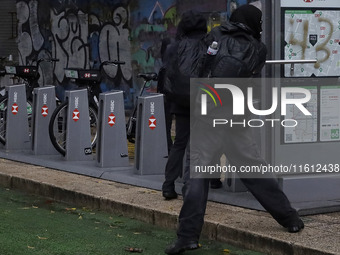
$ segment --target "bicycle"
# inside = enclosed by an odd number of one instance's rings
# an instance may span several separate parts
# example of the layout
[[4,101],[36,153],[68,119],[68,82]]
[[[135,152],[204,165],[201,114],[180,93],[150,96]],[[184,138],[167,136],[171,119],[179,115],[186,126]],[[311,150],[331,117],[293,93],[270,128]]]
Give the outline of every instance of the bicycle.
[[[122,65],[126,63],[123,61],[105,61],[100,65],[99,70],[92,69],[65,68],[65,76],[70,79],[76,81],[78,86],[86,88],[88,93],[89,111],[90,124],[91,132],[91,145],[92,149],[95,148],[97,140],[98,109],[98,100],[100,91],[100,83],[102,78],[101,74],[103,66],[108,65]],[[49,125],[49,133],[50,139],[53,145],[58,152],[64,156],[66,155],[66,137],[68,101],[65,101],[58,106],[52,114]]]
[[[13,75],[23,80],[23,81],[26,86],[27,108],[29,124],[29,134],[31,134],[31,130],[32,124],[31,126],[33,103],[33,92],[34,88],[39,87],[38,81],[40,77],[39,70],[39,66],[41,62],[56,62],[60,60],[54,58],[48,59],[40,58],[42,59],[37,60],[35,66],[31,65],[26,66],[15,65],[17,66],[5,66],[5,73],[2,69],[1,75]],[[7,116],[8,98],[8,94],[3,94],[5,95],[0,97],[0,142],[5,145],[6,143],[6,128]],[[5,88],[1,89],[5,91]]]
[[[135,137],[137,113],[137,105],[136,103],[133,111],[127,122],[126,127],[127,138],[130,143],[135,143]],[[149,87],[151,83],[149,82],[153,81],[157,81],[158,77],[157,73],[141,73],[136,76],[139,78],[143,78],[144,80],[143,84],[139,93],[138,97],[142,96],[143,93],[146,87]]]

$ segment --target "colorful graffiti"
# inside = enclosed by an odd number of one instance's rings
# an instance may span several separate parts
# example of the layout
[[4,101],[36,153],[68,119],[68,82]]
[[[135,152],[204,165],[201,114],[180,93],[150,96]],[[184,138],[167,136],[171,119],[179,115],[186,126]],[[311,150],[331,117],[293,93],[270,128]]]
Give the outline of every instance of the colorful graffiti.
[[[150,1],[144,1],[142,5],[136,5],[131,7],[131,39],[133,43],[131,50],[132,58],[132,66],[135,74],[142,72],[158,72],[158,71],[162,64],[160,50],[162,40],[167,37],[174,37],[176,32],[176,26],[178,21],[175,4],[175,0],[170,1],[168,0],[163,0],[157,1],[154,0]],[[141,82],[137,80],[139,87]],[[151,90],[156,88],[154,85]]]
[[[59,86],[57,92],[75,86],[65,79],[64,72],[64,68],[81,68],[85,69],[98,68],[101,62],[109,60],[118,60],[125,61],[125,65],[113,66],[105,66],[103,72],[105,77],[101,85],[102,90],[117,89],[125,91],[127,104],[131,103],[130,89],[132,86],[132,74],[130,46],[130,33],[128,28],[129,16],[127,6],[119,5],[107,8],[111,1],[105,1],[107,5],[103,4],[99,7],[103,10],[99,11],[98,1],[93,1],[93,6],[83,4],[90,1],[53,1],[49,4],[45,1],[32,0],[26,1],[17,1],[19,63],[25,65],[31,64],[32,60],[36,60],[42,58],[56,58],[60,60],[54,64],[46,63],[41,64],[40,72],[41,74],[41,84],[52,83]],[[100,16],[98,13],[106,15]]]
[[142,82],[135,76],[141,72],[158,72],[161,65],[160,49],[162,40],[167,37],[174,38],[179,18],[177,13],[179,7],[183,11],[189,8],[203,8],[207,15],[209,27],[217,26],[221,21],[221,15],[234,6],[240,5],[253,0],[215,0],[208,3],[204,1],[199,5],[194,1],[158,0],[53,0],[17,0],[18,36],[19,64],[29,65],[34,60],[44,57],[58,58],[59,62],[53,64],[49,63],[43,63],[40,68],[41,77],[40,84],[54,84],[58,86],[60,91],[73,86],[64,76],[64,68],[98,68],[103,61],[110,60],[117,60],[126,61],[125,65],[103,67],[104,78],[101,86],[102,90],[119,89],[125,92],[127,106],[131,106],[136,93],[134,92],[140,88]]

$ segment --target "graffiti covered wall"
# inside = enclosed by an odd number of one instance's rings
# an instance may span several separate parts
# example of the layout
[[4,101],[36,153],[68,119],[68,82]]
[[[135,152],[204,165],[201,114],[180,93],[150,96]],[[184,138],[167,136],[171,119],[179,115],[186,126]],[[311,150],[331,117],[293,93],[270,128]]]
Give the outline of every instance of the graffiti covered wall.
[[[164,38],[170,37],[174,37],[176,32],[176,26],[178,22],[175,4],[175,0],[159,0],[157,1],[153,0],[145,1],[139,0],[141,1],[132,1],[130,5],[131,17],[131,34],[132,46],[131,50],[133,74],[137,74],[141,72],[157,72],[161,66],[161,55],[160,53],[161,43]],[[142,82],[135,79],[140,83]]]
[[25,65],[34,64],[35,60],[42,58],[58,58],[59,62],[53,63],[43,62],[40,66],[41,84],[54,84],[60,87],[56,90],[62,94],[63,90],[76,85],[65,79],[64,68],[98,68],[101,62],[108,60],[118,60],[125,61],[126,65],[104,67],[102,87],[103,91],[114,88],[124,90],[128,101],[132,84],[132,75],[129,30],[128,3],[121,1],[117,5],[107,0],[95,1],[67,0],[51,1],[33,0],[17,1],[18,37],[19,63]]
[[[57,86],[57,92],[63,93],[64,89],[76,86],[64,77],[64,68],[98,68],[103,61],[110,60],[118,60],[125,61],[126,65],[112,66],[105,66],[103,71],[102,90],[119,89],[125,91],[126,106],[131,106],[134,98],[142,82],[135,76],[141,72],[157,72],[161,65],[160,49],[162,40],[168,37],[174,37],[178,20],[177,9],[179,13],[191,8],[211,12],[215,11],[225,12],[230,1],[239,4],[240,0],[216,0],[199,4],[195,1],[157,0],[25,0],[17,0],[18,38],[19,63],[25,65],[33,64],[39,58],[56,58],[60,61],[55,63],[42,62],[39,71],[41,75],[40,84],[53,84]],[[215,20],[214,16],[209,15],[210,20]]]

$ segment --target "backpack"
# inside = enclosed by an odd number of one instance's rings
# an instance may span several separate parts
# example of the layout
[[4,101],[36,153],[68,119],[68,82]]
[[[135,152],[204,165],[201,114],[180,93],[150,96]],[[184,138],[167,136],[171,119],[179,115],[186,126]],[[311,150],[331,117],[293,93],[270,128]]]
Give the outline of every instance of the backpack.
[[244,32],[238,31],[239,32],[227,33],[215,33],[214,40],[218,42],[218,50],[216,55],[210,56],[210,55],[205,57],[204,66],[203,71],[204,69],[203,77],[251,77],[258,69],[262,68],[260,65],[258,48],[255,46],[260,43],[256,39]]
[[[214,41],[218,42],[218,50],[216,55],[211,55],[205,54],[201,77],[242,78],[247,78],[252,77],[258,73],[262,68],[265,62],[266,48],[264,44],[245,32],[241,30],[226,32],[221,32],[220,30],[216,29],[205,38],[206,45],[210,45]],[[224,106],[216,107],[212,101],[208,100],[207,105],[207,110],[208,114],[207,119],[212,118],[219,118],[222,116],[226,116],[235,118],[230,111],[232,108],[233,99],[230,93],[221,93],[220,96]],[[195,99],[195,106],[193,109],[193,115],[201,117],[200,111],[201,99],[201,91],[197,91]],[[249,84],[244,81],[247,79],[237,80],[233,82],[242,82],[238,85],[241,90],[245,90]]]
[[163,89],[164,93],[171,101],[180,106],[186,107],[190,107],[190,77],[199,77],[200,72],[203,62],[202,56],[206,53],[207,48],[203,42],[202,37],[198,38],[190,38],[186,37],[176,42],[172,45],[170,49],[173,53],[173,55],[167,64],[163,84]]

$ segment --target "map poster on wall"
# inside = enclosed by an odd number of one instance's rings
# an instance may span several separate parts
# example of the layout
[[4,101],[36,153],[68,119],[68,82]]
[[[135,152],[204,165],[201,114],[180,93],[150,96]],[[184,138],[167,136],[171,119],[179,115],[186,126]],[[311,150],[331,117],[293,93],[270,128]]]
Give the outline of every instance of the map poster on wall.
[[[299,60],[303,59],[308,60],[317,60],[317,64],[295,64],[294,77],[307,77],[314,76],[319,77],[340,76],[340,10],[312,9],[297,9],[285,8],[283,15],[284,15],[284,60]],[[284,77],[291,77],[290,72],[290,66],[286,64],[284,71]]]
[[[313,115],[307,116],[303,114],[301,110],[295,105],[287,105],[287,113],[284,120],[295,120],[297,124],[295,127],[284,127],[284,143],[299,143],[316,142],[318,137],[318,113],[317,96],[318,98],[317,91],[317,86],[312,86],[310,87],[302,87],[308,89],[311,93],[311,99],[305,106],[308,111]],[[286,95],[288,99],[297,98],[295,99],[301,98],[305,96],[300,93],[291,93]]]
[[339,141],[340,139],[339,130],[340,132],[340,86],[325,86],[320,88],[320,141]]
[[318,8],[322,7],[323,8],[339,8],[339,0],[281,0],[281,7],[293,7],[312,8]]

